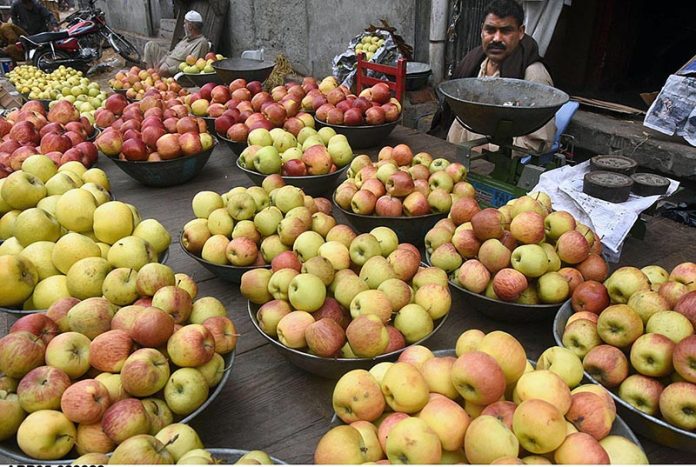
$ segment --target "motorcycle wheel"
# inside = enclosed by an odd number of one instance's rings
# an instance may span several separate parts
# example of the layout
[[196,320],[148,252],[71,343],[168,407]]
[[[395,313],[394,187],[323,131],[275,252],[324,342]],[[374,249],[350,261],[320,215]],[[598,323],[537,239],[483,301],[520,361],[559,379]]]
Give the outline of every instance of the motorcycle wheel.
[[[59,65],[53,63],[53,52],[49,49],[44,49],[46,50],[36,52],[33,58],[33,62],[36,67],[45,72],[49,73],[55,70]],[[56,59],[71,59],[70,55],[60,50],[56,50],[55,55]]]
[[108,34],[108,39],[111,46],[116,52],[128,62],[139,64],[141,60],[141,54],[129,41],[119,34],[115,33]]

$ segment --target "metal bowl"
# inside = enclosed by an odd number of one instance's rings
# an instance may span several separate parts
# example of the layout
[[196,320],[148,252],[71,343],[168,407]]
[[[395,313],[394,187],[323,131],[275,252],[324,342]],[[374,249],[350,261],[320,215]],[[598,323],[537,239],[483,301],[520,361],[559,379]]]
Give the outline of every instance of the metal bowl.
[[401,242],[411,243],[417,246],[423,246],[426,233],[440,220],[447,217],[448,213],[434,213],[422,216],[416,216],[410,217],[406,216],[392,217],[356,214],[344,209],[336,203],[335,196],[332,199],[334,204],[345,216],[353,227],[361,233],[366,233],[379,226],[386,226],[394,230]]
[[406,77],[406,91],[412,91],[420,89],[426,86],[429,78],[432,73],[431,67],[428,63],[418,62],[407,62]]
[[237,57],[233,57],[213,62],[212,66],[216,71],[222,83],[229,83],[239,78],[242,78],[249,82],[252,81],[265,81],[271,74],[275,66],[275,62],[266,60],[262,61]]
[[[63,465],[71,463],[76,457],[75,451],[71,450],[69,454],[70,458],[66,459],[50,460],[40,460],[27,457],[19,447],[16,442],[16,436],[0,442],[0,454],[8,457],[23,463],[37,465],[52,465],[59,464]],[[234,362],[236,351],[223,355],[225,365],[225,369],[221,380],[209,394],[208,399],[192,413],[180,419],[175,418],[174,422],[188,424],[209,406],[220,394],[229,379]]]
[[120,94],[125,96],[127,89],[118,89],[110,88],[112,92],[117,93],[115,94]]
[[[329,379],[337,379],[347,372],[356,369],[363,369],[368,370],[377,363],[388,361],[395,361],[405,348],[371,358],[326,358],[317,356],[298,350],[286,347],[277,340],[263,332],[258,323],[256,316],[259,306],[248,302],[248,312],[255,329],[267,340],[271,343],[274,348],[294,365],[310,373]],[[433,331],[422,339],[410,345],[423,345],[442,328],[450,313],[435,321]]]
[[216,134],[215,127],[215,117],[212,117],[206,116],[204,117],[200,117],[206,122],[208,131],[211,134]]
[[[222,464],[227,464],[225,465],[233,464],[250,451],[234,449],[224,448],[205,448],[205,450],[212,454],[214,458],[220,460]],[[274,457],[270,457],[274,464],[286,465],[287,463]]]
[[[0,312],[9,314],[14,315],[17,320],[20,316],[36,313],[42,313],[48,311],[43,309],[25,310],[21,309],[13,308],[0,307]],[[165,264],[168,259],[169,255],[169,247],[158,256],[158,263]],[[112,197],[112,201],[116,199]],[[2,243],[0,240],[0,244]]]
[[[521,323],[550,320],[555,316],[561,306],[566,303],[570,303],[570,300],[556,304],[548,304],[528,305],[502,301],[469,291],[462,287],[450,278],[449,283],[451,287],[460,292],[465,304],[491,319],[502,322],[517,323]],[[432,266],[428,252],[426,252],[426,262]]]
[[243,266],[221,265],[215,264],[197,256],[186,249],[181,241],[183,237],[183,231],[180,235],[180,245],[182,250],[190,257],[197,261],[202,266],[224,281],[239,284],[242,276],[245,272],[255,269],[260,268],[270,269],[271,265],[255,266]]
[[[643,450],[643,448],[639,440],[625,421],[621,417],[617,415],[611,429],[610,434],[615,435],[622,436],[630,440]],[[446,350],[438,350],[433,352],[436,357],[456,357],[455,349],[448,349]],[[528,359],[529,363],[534,367],[536,367],[536,360]],[[590,383],[591,381],[585,379],[581,383]]]
[[[682,429],[670,424],[664,420],[641,412],[620,398],[616,393],[607,389],[615,402],[618,414],[627,421],[630,427],[638,433],[659,444],[687,452],[696,453],[696,433]],[[567,321],[573,313],[571,305],[567,302],[561,307],[556,316],[553,325],[553,333],[556,344],[563,347],[562,337]],[[601,384],[585,371],[585,378],[596,384]]]
[[553,87],[530,81],[507,78],[464,78],[443,82],[438,87],[457,118],[465,127],[479,134],[504,138],[528,134],[540,128],[553,117],[558,109],[569,100],[569,95]]
[[[339,179],[349,167],[350,163],[346,163],[348,164],[332,173],[320,175],[296,176],[281,176],[286,184],[292,185],[301,188],[305,194],[314,197],[320,196],[328,193],[332,191],[336,185]],[[239,157],[236,163],[237,167],[245,173],[256,185],[261,186],[264,179],[267,175],[242,167],[239,162]]]
[[94,128],[94,130],[91,135],[87,137],[86,141],[93,142],[94,142],[101,132],[102,130],[98,127],[96,125],[92,128]]
[[228,146],[235,155],[239,156],[248,145],[246,142],[236,142],[216,132],[217,137],[222,140],[226,142]]
[[401,123],[401,117],[396,121],[379,125],[365,125],[353,126],[329,124],[320,120],[315,116],[314,118],[318,129],[325,126],[333,128],[336,133],[345,135],[351,148],[356,149],[360,149],[380,146],[384,146],[384,141],[390,134],[397,124]]
[[132,161],[122,160],[115,158],[108,158],[124,172],[134,179],[146,186],[157,187],[167,187],[182,184],[192,179],[199,174],[207,162],[217,144],[216,139],[213,147],[196,155],[190,156],[185,156],[174,159],[154,162],[148,161]]
[[212,82],[218,84],[223,84],[223,82],[220,78],[217,72],[209,73],[205,73],[189,74],[181,72],[176,74],[175,78],[178,84],[179,84],[183,87],[201,87],[206,84]]

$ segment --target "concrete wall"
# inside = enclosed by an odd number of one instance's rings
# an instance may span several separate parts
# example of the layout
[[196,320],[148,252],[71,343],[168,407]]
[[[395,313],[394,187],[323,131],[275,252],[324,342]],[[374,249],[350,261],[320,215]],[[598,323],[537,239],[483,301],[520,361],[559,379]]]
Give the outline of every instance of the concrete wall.
[[[230,56],[239,56],[243,50],[265,48],[267,58],[273,58],[279,52],[284,53],[298,72],[321,77],[331,73],[331,62],[334,56],[344,51],[350,39],[371,24],[378,25],[381,17],[397,29],[408,43],[414,44],[416,37],[416,20],[419,8],[414,0],[356,0],[352,1],[330,0],[230,0],[231,4],[227,19],[226,34],[221,43],[222,52]],[[428,37],[419,30],[419,37]],[[428,22],[418,28],[428,27]]]

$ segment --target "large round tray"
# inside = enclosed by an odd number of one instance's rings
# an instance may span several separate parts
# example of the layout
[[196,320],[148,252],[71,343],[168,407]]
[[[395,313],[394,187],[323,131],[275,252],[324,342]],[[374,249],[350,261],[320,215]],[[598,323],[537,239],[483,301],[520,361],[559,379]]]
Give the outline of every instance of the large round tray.
[[[618,414],[627,421],[628,425],[638,433],[659,444],[687,452],[696,453],[696,433],[685,430],[672,425],[661,419],[644,413],[636,409],[612,391],[608,390],[615,402]],[[567,321],[573,313],[570,303],[566,303],[558,312],[553,324],[553,333],[556,344],[563,347],[562,337]],[[585,377],[593,383],[601,384],[586,372]]]
[[269,269],[271,265],[255,266],[247,266],[241,267],[229,265],[220,265],[213,263],[201,258],[190,252],[182,244],[183,232],[180,235],[180,245],[185,254],[197,261],[202,266],[214,274],[219,278],[227,282],[240,284],[242,275],[246,272],[254,269],[261,268]]
[[354,149],[360,149],[380,146],[384,146],[384,141],[390,134],[397,124],[401,123],[401,117],[396,121],[379,125],[365,125],[353,126],[329,124],[318,119],[314,116],[317,129],[325,126],[333,129],[336,133],[344,135],[348,141],[349,145]]
[[509,78],[463,78],[443,82],[438,87],[458,120],[467,128],[479,134],[504,138],[508,138],[528,134],[540,128],[553,117],[560,107],[569,100],[569,95],[559,89],[535,82]]
[[166,187],[182,184],[192,179],[199,174],[207,162],[217,144],[217,139],[212,148],[192,156],[185,156],[174,159],[153,162],[149,161],[128,161],[115,158],[108,158],[124,172],[134,179],[146,186],[157,187]]
[[233,57],[214,62],[212,65],[216,71],[222,83],[229,83],[239,78],[242,78],[249,82],[252,81],[265,81],[272,72],[275,65],[273,61],[246,59],[239,57]]
[[[43,309],[25,310],[12,308],[0,307],[0,313],[6,313],[12,315],[16,315],[17,319],[21,316],[36,313],[42,313],[48,311]],[[169,246],[167,249],[161,253],[158,258],[158,263],[165,264],[168,259],[169,255]]]
[[[368,370],[377,363],[388,361],[395,361],[401,353],[407,347],[371,358],[329,358],[319,357],[299,350],[288,348],[272,337],[267,335],[259,326],[256,316],[259,306],[248,302],[248,308],[249,316],[255,328],[265,339],[269,341],[276,350],[294,365],[310,373],[329,379],[337,379],[347,372],[356,369],[363,369]],[[435,321],[433,331],[422,339],[410,345],[423,345],[442,328],[450,313]]]
[[400,242],[404,242],[411,243],[417,246],[423,246],[426,233],[440,220],[446,218],[448,213],[434,213],[421,216],[407,217],[409,216],[391,217],[356,214],[350,211],[344,209],[336,203],[335,197],[332,197],[334,204],[347,219],[354,228],[362,233],[368,233],[373,229],[380,226],[386,226],[392,229],[397,235]]
[[[349,163],[332,173],[320,175],[296,176],[281,176],[286,184],[292,185],[301,188],[305,194],[314,197],[323,195],[331,192],[337,184],[339,179],[346,171],[351,163]],[[247,175],[252,182],[261,187],[263,180],[268,176],[258,172],[242,167],[239,162],[239,157],[236,163],[237,167]]]
[[[451,287],[460,292],[463,299],[466,304],[485,316],[491,319],[502,322],[517,323],[532,322],[552,319],[564,303],[569,303],[569,299],[568,301],[556,304],[546,304],[530,305],[514,303],[490,298],[467,290],[451,279],[450,278],[449,283]],[[426,254],[426,262],[430,265],[432,265],[428,251]]]
[[[229,379],[234,362],[236,351],[233,351],[223,356],[225,364],[225,369],[222,378],[209,395],[206,401],[192,413],[180,419],[175,418],[175,422],[186,424],[190,422],[207,408],[220,394]],[[59,464],[63,465],[72,463],[75,458],[52,460],[38,460],[26,456],[16,443],[16,436],[10,439],[0,442],[0,454],[7,456],[20,462],[32,465],[52,465]],[[68,456],[74,456],[75,452],[71,450]]]

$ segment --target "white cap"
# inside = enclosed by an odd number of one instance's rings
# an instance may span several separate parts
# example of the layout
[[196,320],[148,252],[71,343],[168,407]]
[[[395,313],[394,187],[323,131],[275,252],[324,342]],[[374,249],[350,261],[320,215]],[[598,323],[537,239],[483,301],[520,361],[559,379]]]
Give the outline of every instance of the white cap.
[[203,22],[202,16],[198,12],[194,10],[191,10],[187,12],[185,16],[185,20],[192,22]]

